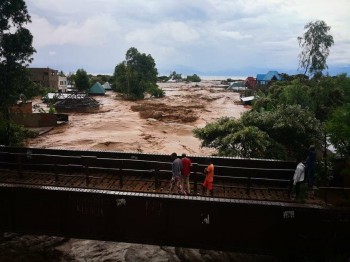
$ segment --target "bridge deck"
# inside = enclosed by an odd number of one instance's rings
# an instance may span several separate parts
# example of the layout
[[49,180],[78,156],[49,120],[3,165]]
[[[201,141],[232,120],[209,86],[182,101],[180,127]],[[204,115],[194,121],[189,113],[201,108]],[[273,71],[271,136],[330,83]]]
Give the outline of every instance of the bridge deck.
[[[20,176],[16,170],[8,170],[0,169],[0,183],[18,184],[44,186],[68,187],[89,189],[110,190],[130,192],[150,193],[161,194],[169,194],[169,179],[159,179],[156,187],[156,176],[150,173],[133,175],[128,174],[123,176],[119,174],[93,173],[87,177],[85,173],[73,173],[69,174],[65,173],[40,172],[26,171],[22,171]],[[219,198],[227,198],[253,200],[274,201],[293,202],[286,187],[279,187],[251,182],[248,192],[246,182],[234,182],[222,180],[221,177],[217,177],[214,187],[214,197]],[[198,196],[202,195],[202,188],[201,181],[197,182],[191,180],[191,195]],[[325,205],[323,199],[313,198],[311,199],[306,199],[306,203]],[[172,194],[181,194],[173,190]],[[197,190],[194,189],[196,183]]]
[[[192,157],[193,165],[191,176],[191,196],[182,196],[177,193],[169,194],[169,182],[171,175],[171,163],[169,156],[119,153],[115,152],[98,152],[0,147],[0,231],[55,235],[69,237],[132,242],[225,250],[253,250],[257,252],[278,252],[282,254],[316,254],[330,250],[335,252],[349,250],[350,210],[343,199],[349,199],[350,190],[325,188],[325,201],[317,198],[306,199],[306,203],[296,203],[290,198],[292,179],[294,172],[294,163],[282,161],[215,158],[214,197],[202,197],[203,168],[206,167],[204,157]],[[337,197],[342,193],[339,207],[328,203],[334,193]]]

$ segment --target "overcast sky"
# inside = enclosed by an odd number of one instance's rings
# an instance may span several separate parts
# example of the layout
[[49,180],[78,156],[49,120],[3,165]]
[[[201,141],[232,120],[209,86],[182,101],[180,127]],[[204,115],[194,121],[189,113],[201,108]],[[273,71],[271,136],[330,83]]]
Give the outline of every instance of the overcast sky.
[[168,75],[172,70],[184,74],[239,76],[255,75],[270,70],[276,70],[280,72],[296,73],[298,68],[298,55],[301,51],[296,38],[303,35],[305,24],[311,21],[324,20],[330,27],[335,43],[332,47],[327,61],[330,75],[346,71],[350,76],[350,0],[344,0],[190,0],[25,0],[33,22],[27,26],[34,36],[34,46],[37,52],[31,67],[48,67],[66,72],[73,72],[82,67],[89,73],[112,74],[116,65],[124,60],[126,51],[131,47],[136,47],[139,52],[149,54],[153,57],[160,75]]

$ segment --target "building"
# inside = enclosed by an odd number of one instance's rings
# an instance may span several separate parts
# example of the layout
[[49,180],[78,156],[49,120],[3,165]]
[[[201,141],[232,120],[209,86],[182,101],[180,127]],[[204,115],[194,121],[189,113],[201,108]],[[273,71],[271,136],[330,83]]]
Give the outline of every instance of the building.
[[111,85],[110,86],[109,82],[105,82],[103,85],[104,89],[107,90],[112,90]]
[[105,95],[105,91],[106,92],[103,86],[98,82],[97,82],[90,88],[89,92],[88,90],[89,95]]
[[59,75],[58,78],[58,91],[61,92],[67,92],[68,87],[67,82],[67,77],[63,75]]
[[256,86],[256,79],[253,77],[250,76],[246,78],[245,82],[245,86],[250,89],[254,89]]
[[60,92],[66,92],[67,90],[67,77],[62,74],[59,74],[57,70],[52,69],[48,68],[28,68],[30,76],[30,79],[35,83],[39,84],[44,87],[51,88],[52,88]]
[[28,68],[30,76],[30,78],[33,82],[41,85],[44,87],[49,87],[58,90],[59,81],[58,76],[58,71],[53,69],[47,68]]
[[257,74],[256,81],[258,86],[264,86],[268,85],[271,81],[279,81],[283,80],[282,78],[277,71],[270,71],[266,74]]
[[236,91],[237,92],[241,91],[246,90],[245,83],[243,80],[237,80],[239,81],[235,81],[231,83],[227,89],[230,90]]

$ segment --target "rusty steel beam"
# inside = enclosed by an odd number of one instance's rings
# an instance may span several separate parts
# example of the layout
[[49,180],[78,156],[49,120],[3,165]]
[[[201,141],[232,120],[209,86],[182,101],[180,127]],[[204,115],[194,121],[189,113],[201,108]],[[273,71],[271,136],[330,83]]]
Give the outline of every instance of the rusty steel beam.
[[334,208],[308,204],[230,199],[206,197],[124,192],[117,191],[45,186],[33,186],[1,183],[0,188],[0,228],[2,232],[14,232],[30,234],[42,234],[78,238],[130,242],[232,251],[292,255],[326,255],[349,251],[350,219],[350,208]]
[[[17,147],[0,147],[0,151],[12,153],[25,153],[30,152],[33,154],[45,154],[49,155],[72,156],[91,156],[99,158],[116,159],[127,159],[142,160],[164,162],[170,162],[171,160],[170,155],[160,154],[151,154],[135,152],[126,152],[104,151],[82,150],[53,149],[36,148]],[[269,160],[265,159],[252,159],[228,157],[221,157],[211,156],[212,159],[215,165],[220,166],[245,167],[249,167],[274,169],[293,169],[296,167],[296,163],[292,161]],[[193,162],[197,163],[201,165],[205,165],[206,156],[200,156],[192,155],[194,156],[189,156]]]

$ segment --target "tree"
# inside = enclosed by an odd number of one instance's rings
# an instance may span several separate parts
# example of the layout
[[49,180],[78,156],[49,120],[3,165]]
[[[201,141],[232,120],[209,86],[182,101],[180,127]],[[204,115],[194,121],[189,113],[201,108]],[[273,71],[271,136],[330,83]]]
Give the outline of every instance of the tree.
[[231,156],[249,158],[262,158],[285,159],[286,155],[285,151],[282,145],[280,145],[271,139],[267,133],[254,126],[246,126],[239,120],[233,118],[223,117],[215,122],[207,124],[204,128],[197,128],[193,130],[194,136],[202,140],[201,147],[208,147],[217,149],[219,156]]
[[326,61],[329,54],[329,49],[334,43],[332,35],[328,34],[331,27],[327,25],[324,21],[319,21],[311,22],[305,25],[304,29],[307,30],[302,37],[298,37],[299,46],[303,49],[299,56],[299,67],[305,69],[305,75],[308,71],[310,75],[320,75],[324,69],[328,68]]
[[90,78],[90,85],[92,85],[96,83],[97,82],[98,82],[102,84],[106,83],[104,82],[109,82],[111,81],[111,77],[112,76],[99,74],[95,76],[93,74]]
[[177,82],[182,81],[182,74],[179,74],[175,71],[173,71],[169,76],[170,79],[177,81]]
[[322,143],[323,133],[323,129],[320,122],[311,111],[298,105],[280,105],[273,111],[266,111],[261,113],[254,111],[250,111],[242,115],[241,121],[246,126],[256,126],[262,131],[266,132],[269,136],[272,139],[277,143],[284,146],[286,152],[289,157],[296,157],[298,153],[312,144],[319,145]]
[[80,91],[86,92],[88,91],[90,87],[90,83],[89,78],[87,72],[83,69],[78,69],[76,72],[74,79],[75,81],[75,85],[79,92]]
[[32,60],[32,56],[35,50],[32,46],[33,37],[28,29],[25,28],[24,25],[31,22],[30,17],[28,13],[26,3],[22,0],[2,0],[0,3],[0,104],[1,116],[3,123],[3,131],[1,143],[8,145],[16,142],[16,132],[20,129],[11,127],[10,118],[10,107],[15,104],[19,98],[20,94],[25,93],[26,89],[30,84],[26,67]]
[[261,113],[254,111],[250,111],[243,114],[240,120],[226,118],[222,118],[215,122],[207,124],[204,128],[197,128],[193,131],[196,138],[202,139],[202,146],[211,147],[218,150],[219,155],[226,155],[244,157],[273,158],[279,159],[294,158],[298,155],[311,144],[320,144],[322,137],[322,128],[319,122],[310,111],[303,109],[297,104],[292,106],[279,106],[273,111],[265,111]]
[[326,124],[326,130],[330,138],[330,140],[340,154],[344,155],[348,157],[350,156],[350,103],[347,104],[335,110]]
[[322,122],[326,121],[335,108],[341,106],[350,101],[350,80],[345,73],[337,76],[333,77],[324,76],[316,81],[297,77],[296,78],[290,77],[290,81],[282,81],[273,83],[269,88],[267,94],[259,93],[253,105],[253,110],[258,111],[274,111],[278,105],[300,105],[302,108],[307,109],[313,112],[318,120]]
[[155,90],[159,89],[157,85],[156,86],[158,72],[157,71],[155,62],[151,55],[141,54],[136,48],[132,47],[126,52],[125,60],[117,65],[115,68],[114,75],[115,82],[114,89],[124,94],[127,98],[132,99],[143,99],[146,92],[159,95],[164,94],[163,92],[156,92]]
[[193,82],[201,82],[201,79],[198,75],[194,74],[191,76],[187,76],[186,81]]
[[75,74],[73,72],[69,72],[67,76],[67,79],[68,85],[74,86],[73,85],[75,81],[74,82],[75,78]]

